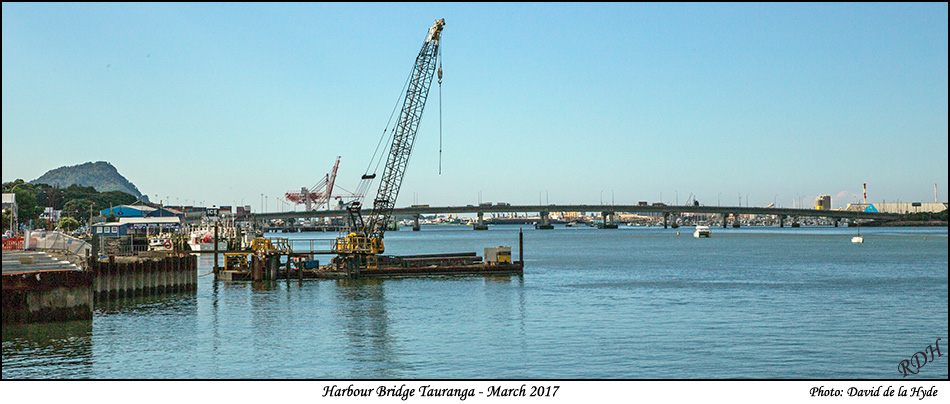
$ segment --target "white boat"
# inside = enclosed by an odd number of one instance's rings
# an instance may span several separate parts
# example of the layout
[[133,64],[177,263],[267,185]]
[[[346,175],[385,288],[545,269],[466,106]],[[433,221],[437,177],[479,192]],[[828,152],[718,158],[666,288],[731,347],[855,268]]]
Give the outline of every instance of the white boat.
[[173,246],[170,235],[158,235],[149,237],[148,251],[169,251],[173,249]]
[[[853,237],[852,238],[852,243],[864,243],[864,238],[861,236],[860,231],[860,227],[859,216],[855,218],[855,223],[857,226],[857,235]],[[860,215],[860,211],[859,210],[858,215]]]
[[696,226],[693,236],[697,238],[704,237],[710,237],[711,233],[709,226]]
[[[198,230],[191,233],[188,243],[192,251],[214,251],[214,233],[206,230]],[[217,249],[222,251],[227,249],[227,244],[226,239],[219,234],[218,247]]]

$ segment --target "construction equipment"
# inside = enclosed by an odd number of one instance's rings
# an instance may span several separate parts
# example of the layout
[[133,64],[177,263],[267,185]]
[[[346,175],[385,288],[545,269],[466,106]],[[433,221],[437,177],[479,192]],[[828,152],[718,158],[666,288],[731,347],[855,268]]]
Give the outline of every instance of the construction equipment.
[[309,190],[302,188],[300,192],[289,192],[285,193],[285,198],[289,201],[298,204],[304,204],[307,211],[314,210],[328,203],[331,197],[340,160],[340,157],[338,156],[331,172]]
[[[351,274],[358,273],[360,266],[375,267],[376,255],[384,252],[383,236],[391,217],[406,169],[431,84],[436,71],[441,32],[445,23],[444,19],[438,19],[430,28],[409,77],[399,117],[392,129],[392,142],[389,148],[387,161],[375,199],[372,213],[365,222],[361,214],[361,203],[356,200],[347,206],[352,231],[347,236],[338,238],[332,249],[338,256],[337,262],[347,267]],[[375,178],[375,174],[363,174],[363,180]],[[441,83],[441,67],[437,72]]]

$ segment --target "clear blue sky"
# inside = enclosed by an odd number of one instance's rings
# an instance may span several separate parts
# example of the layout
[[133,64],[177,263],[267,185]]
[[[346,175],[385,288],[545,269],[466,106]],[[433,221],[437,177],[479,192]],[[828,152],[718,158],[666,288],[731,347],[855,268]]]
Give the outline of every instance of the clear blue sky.
[[2,181],[33,180],[54,167],[107,160],[154,201],[226,205],[243,202],[258,210],[263,193],[271,212],[284,192],[316,184],[342,155],[337,184],[355,191],[428,30],[436,18],[444,18],[442,107],[443,153],[439,176],[439,87],[434,83],[397,205],[420,203],[444,205],[492,201],[534,205],[542,192],[554,203],[635,203],[640,200],[684,203],[691,192],[704,204],[773,203],[788,207],[801,197],[809,206],[818,194],[832,194],[835,207],[854,201],[866,182],[871,201],[932,201],[935,182],[941,202],[948,200],[948,4],[117,4],[2,4]]

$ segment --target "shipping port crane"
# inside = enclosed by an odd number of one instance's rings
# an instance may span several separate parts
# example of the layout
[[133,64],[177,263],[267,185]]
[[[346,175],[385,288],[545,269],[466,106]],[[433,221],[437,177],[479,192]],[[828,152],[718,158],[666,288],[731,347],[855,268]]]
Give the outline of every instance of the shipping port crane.
[[329,202],[333,191],[340,160],[339,155],[330,173],[328,174],[319,182],[310,189],[302,188],[300,192],[289,192],[285,193],[285,198],[290,201],[297,204],[304,204],[306,211],[315,210]]
[[[305,205],[305,211],[317,210],[322,207],[330,210],[330,203],[331,199],[344,200],[357,200],[363,197],[361,194],[351,192],[338,185],[334,185],[340,161],[339,155],[330,173],[325,175],[323,179],[308,190],[303,186],[300,191],[289,191],[285,193],[285,199],[294,204],[301,205]],[[342,189],[342,192],[334,192]]]
[[[346,267],[350,273],[358,273],[360,266],[375,267],[377,261],[376,256],[384,252],[383,237],[391,219],[395,204],[407,166],[432,81],[436,73],[441,32],[445,23],[444,19],[438,19],[430,28],[409,76],[398,119],[391,130],[392,142],[389,146],[387,160],[374,203],[371,215],[364,221],[361,214],[361,204],[357,201],[350,203],[347,208],[352,231],[346,236],[337,238],[332,250],[337,254],[337,263]],[[365,173],[362,180],[372,179],[376,175]],[[438,72],[440,84],[442,75],[439,67]]]

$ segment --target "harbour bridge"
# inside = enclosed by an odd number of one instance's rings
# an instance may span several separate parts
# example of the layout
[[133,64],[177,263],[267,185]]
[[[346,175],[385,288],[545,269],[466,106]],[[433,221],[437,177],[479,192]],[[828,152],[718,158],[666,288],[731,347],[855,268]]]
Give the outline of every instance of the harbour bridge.
[[[784,227],[786,219],[791,218],[795,220],[800,217],[824,217],[832,220],[836,223],[842,219],[870,219],[887,221],[900,219],[903,215],[894,213],[871,212],[763,207],[720,206],[692,205],[603,205],[535,205],[484,204],[480,205],[450,206],[437,206],[417,205],[393,210],[393,216],[414,216],[417,229],[420,215],[443,214],[476,214],[478,218],[477,226],[484,226],[483,215],[487,213],[539,213],[539,228],[549,228],[549,213],[554,212],[600,212],[605,225],[613,222],[612,218],[617,212],[634,213],[650,213],[663,215],[665,227],[670,216],[677,216],[684,213],[692,213],[722,215],[722,224],[726,227],[726,218],[731,215],[772,215],[778,217],[780,226]],[[236,218],[237,221],[261,222],[276,219],[303,219],[347,217],[347,210],[322,210],[316,211],[282,212],[248,214]]]

